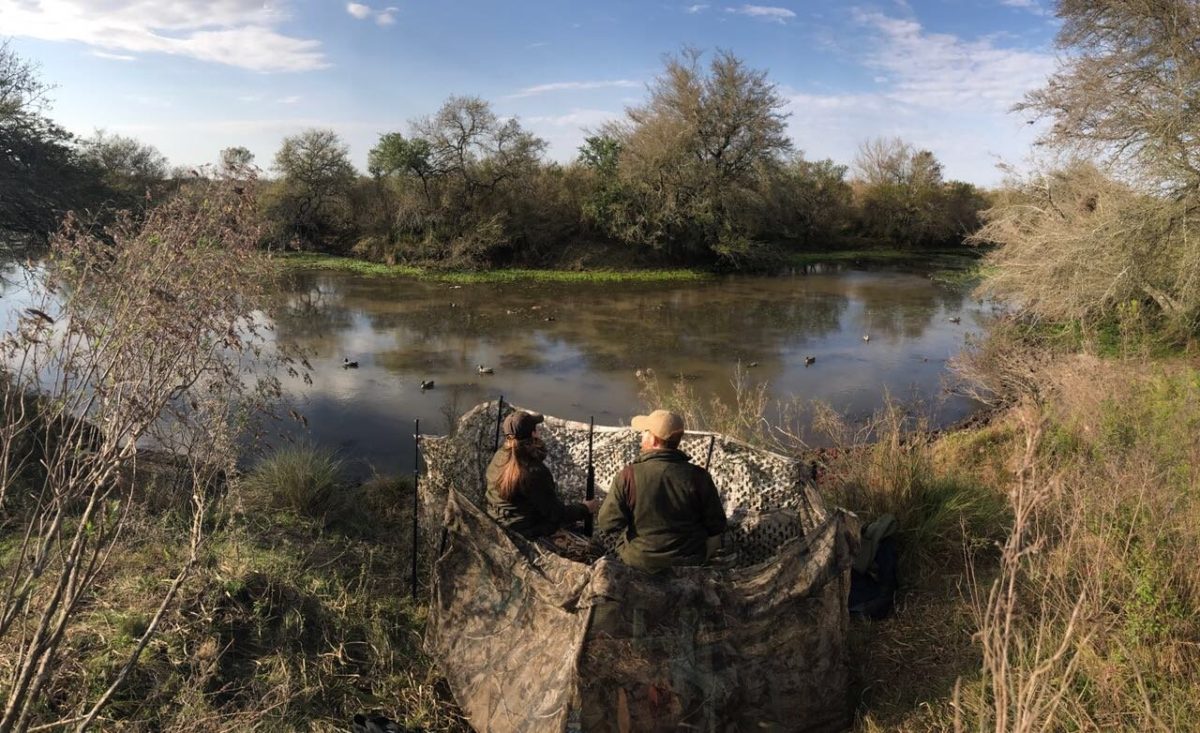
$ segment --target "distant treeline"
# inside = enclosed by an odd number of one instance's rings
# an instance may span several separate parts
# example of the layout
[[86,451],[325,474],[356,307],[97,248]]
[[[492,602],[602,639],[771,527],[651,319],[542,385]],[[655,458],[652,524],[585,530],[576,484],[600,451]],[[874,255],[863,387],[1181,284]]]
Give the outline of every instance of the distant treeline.
[[[452,96],[434,114],[412,121],[406,131],[385,133],[368,155],[369,176],[354,170],[347,147],[332,130],[313,129],[284,139],[264,178],[247,148],[221,150],[219,164],[207,170],[172,170],[161,153],[133,139],[101,133],[87,140],[74,139],[43,116],[38,102],[43,88],[25,64],[4,49],[0,80],[0,97],[18,101],[0,109],[0,148],[23,151],[4,161],[0,228],[32,234],[51,231],[65,210],[141,209],[197,176],[236,177],[259,189],[266,247],[323,251],[385,262],[472,269],[511,265],[555,266],[653,262],[745,269],[769,267],[793,251],[875,247],[912,248],[956,246],[981,226],[979,212],[989,206],[985,193],[969,183],[945,180],[936,155],[894,138],[864,142],[852,166],[805,159],[786,136],[785,100],[763,71],[752,70],[730,52],[704,56],[688,48],[666,61],[642,105],[628,109],[624,118],[590,131],[575,160],[564,165],[544,159],[547,143],[522,127],[518,119],[497,117],[486,100]],[[32,183],[25,195],[10,196],[24,178]]]

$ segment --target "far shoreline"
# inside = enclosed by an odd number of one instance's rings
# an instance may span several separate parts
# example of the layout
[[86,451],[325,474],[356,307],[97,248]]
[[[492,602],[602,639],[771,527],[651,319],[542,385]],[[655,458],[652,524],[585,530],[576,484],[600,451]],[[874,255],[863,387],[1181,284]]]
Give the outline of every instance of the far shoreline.
[[767,277],[792,274],[795,269],[823,265],[871,266],[919,263],[940,270],[968,270],[983,254],[972,246],[951,249],[905,249],[883,248],[791,253],[780,261],[779,270],[773,273],[729,273],[697,267],[664,268],[647,267],[563,269],[548,267],[508,267],[485,270],[446,270],[406,264],[391,265],[353,257],[313,252],[271,252],[270,257],[283,270],[324,270],[350,272],[371,277],[399,277],[454,284],[472,284],[517,282],[568,283],[702,282],[731,274],[749,274]]

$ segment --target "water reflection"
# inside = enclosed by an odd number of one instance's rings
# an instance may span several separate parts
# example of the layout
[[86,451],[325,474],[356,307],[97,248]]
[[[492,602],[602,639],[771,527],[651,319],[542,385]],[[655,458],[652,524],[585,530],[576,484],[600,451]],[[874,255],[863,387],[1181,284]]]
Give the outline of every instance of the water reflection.
[[[460,286],[332,272],[301,272],[286,280],[287,306],[276,317],[276,338],[294,341],[311,352],[313,385],[290,384],[299,409],[307,416],[310,439],[340,448],[359,470],[391,471],[412,466],[411,421],[420,416],[424,430],[447,431],[452,418],[476,403],[502,394],[510,401],[560,416],[612,424],[624,421],[639,407],[637,369],[653,368],[660,375],[683,375],[701,393],[731,398],[730,378],[736,363],[757,362],[751,377],[770,382],[772,395],[821,399],[850,414],[867,414],[879,405],[885,392],[931,403],[936,421],[947,424],[966,415],[973,406],[963,398],[940,398],[946,360],[962,347],[964,336],[989,309],[917,273],[846,270],[776,278],[730,278],[699,284],[499,284]],[[359,361],[359,369],[341,369],[343,357]],[[494,368],[495,375],[478,374],[480,364]],[[421,380],[434,380],[435,389],[422,391]],[[284,431],[296,438],[298,425]]]

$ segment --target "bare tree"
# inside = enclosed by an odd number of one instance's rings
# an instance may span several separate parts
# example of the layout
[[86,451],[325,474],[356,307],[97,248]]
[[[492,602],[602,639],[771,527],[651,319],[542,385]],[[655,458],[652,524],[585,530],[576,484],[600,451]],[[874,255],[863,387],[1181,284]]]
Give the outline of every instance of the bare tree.
[[170,498],[190,520],[181,560],[147,628],[108,687],[74,716],[56,723],[87,728],[132,669],[197,559],[215,479],[232,466],[240,414],[273,401],[280,389],[271,367],[282,359],[263,349],[262,321],[255,313],[266,297],[269,279],[256,250],[255,203],[231,183],[201,181],[136,221],[126,216],[101,236],[68,223],[54,239],[43,277],[33,283],[33,298],[14,329],[3,336],[0,395],[0,541],[9,549],[0,577],[0,733],[20,732],[45,722],[44,696],[62,672],[63,645],[103,578],[105,567],[131,526],[139,480],[139,456],[150,446],[181,451],[177,460],[191,476],[189,492]]
[[1193,0],[1059,0],[1058,16],[1064,21],[1056,43],[1070,54],[1045,87],[1030,94],[1020,108],[1046,117],[1054,122],[1043,142],[1088,154],[1098,154],[1124,166],[1126,171],[1177,192],[1196,191],[1200,181],[1200,5]]

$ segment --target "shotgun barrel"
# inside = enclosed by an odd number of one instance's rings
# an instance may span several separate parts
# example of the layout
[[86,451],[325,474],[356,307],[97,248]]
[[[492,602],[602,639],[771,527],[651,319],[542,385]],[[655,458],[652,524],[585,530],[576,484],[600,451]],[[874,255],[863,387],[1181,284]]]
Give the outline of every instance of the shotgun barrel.
[[414,432],[413,437],[414,445],[413,484],[412,525],[411,590],[411,597],[415,600],[417,595],[418,577],[418,563],[419,541],[418,536],[419,496],[419,441],[420,433],[419,428],[420,420],[416,419],[414,425]]
[[497,414],[493,451],[494,452],[499,449],[501,426],[503,418],[503,412],[504,398],[501,394],[498,401]]
[[706,471],[709,470],[712,458],[714,448],[715,444],[715,435],[710,436],[710,440],[707,451],[707,455],[704,467]]
[[[595,498],[595,471],[593,457],[594,416],[589,419],[588,448],[588,457],[585,492],[585,499],[592,500]],[[587,536],[592,536],[593,532],[593,515],[589,512],[584,521],[584,531]]]

